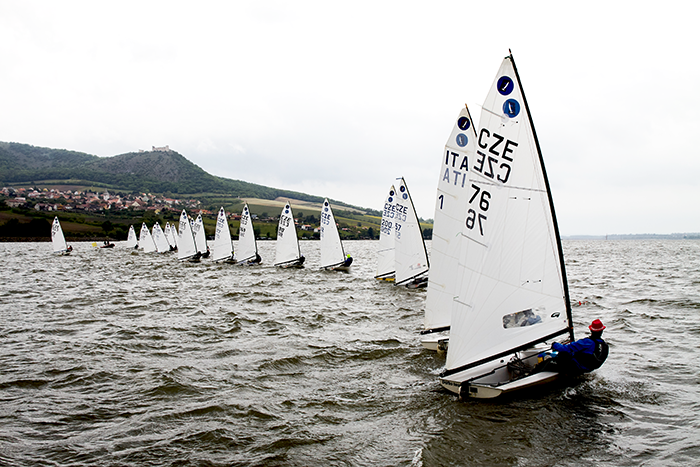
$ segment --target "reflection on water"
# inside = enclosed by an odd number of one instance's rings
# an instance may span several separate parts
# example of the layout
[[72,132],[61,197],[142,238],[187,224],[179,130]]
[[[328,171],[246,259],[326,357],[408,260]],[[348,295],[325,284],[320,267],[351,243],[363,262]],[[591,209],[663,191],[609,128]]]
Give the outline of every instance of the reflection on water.
[[373,280],[375,242],[362,241],[345,244],[355,260],[350,273],[318,271],[318,242],[301,242],[308,266],[302,270],[279,270],[271,266],[275,243],[261,242],[262,267],[178,263],[174,255],[134,253],[120,245],[109,251],[78,243],[72,256],[52,257],[49,244],[0,244],[5,257],[0,295],[0,465],[425,465],[695,465],[698,461],[698,351],[700,334],[700,241],[564,242],[577,336],[583,337],[592,318],[603,319],[611,353],[604,367],[573,385],[550,387],[500,401],[460,401],[440,388],[437,379],[445,357],[423,350],[419,342],[425,291],[407,290]]

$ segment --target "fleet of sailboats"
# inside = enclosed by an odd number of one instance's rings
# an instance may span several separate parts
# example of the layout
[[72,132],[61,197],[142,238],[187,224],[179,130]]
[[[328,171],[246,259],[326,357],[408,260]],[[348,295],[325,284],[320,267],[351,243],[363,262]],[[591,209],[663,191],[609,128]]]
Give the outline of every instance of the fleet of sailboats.
[[[542,155],[529,108],[512,54],[505,57],[483,104],[478,129],[466,106],[460,111],[441,155],[430,262],[416,212],[405,180],[401,177],[389,190],[382,212],[375,278],[414,288],[427,287],[421,343],[428,349],[446,351],[445,367],[439,378],[442,387],[462,397],[489,398],[554,381],[560,375],[553,371],[536,371],[535,363],[557,338],[574,339],[572,315],[561,242],[551,192]],[[144,221],[138,241],[132,224],[125,246],[160,253],[177,249],[179,260],[197,261],[209,254],[201,212],[193,222],[183,209],[177,231],[168,222],[163,231],[157,222],[150,233]],[[238,247],[235,254],[225,209],[219,209],[212,251],[212,261],[245,264],[261,264],[249,206],[245,204],[241,215]],[[324,199],[320,215],[320,269],[348,270],[353,258],[345,253],[329,199]],[[303,268],[305,259],[300,250],[291,204],[287,201],[279,217],[274,265],[283,268]],[[51,228],[53,251],[58,254],[70,253],[57,216]]]

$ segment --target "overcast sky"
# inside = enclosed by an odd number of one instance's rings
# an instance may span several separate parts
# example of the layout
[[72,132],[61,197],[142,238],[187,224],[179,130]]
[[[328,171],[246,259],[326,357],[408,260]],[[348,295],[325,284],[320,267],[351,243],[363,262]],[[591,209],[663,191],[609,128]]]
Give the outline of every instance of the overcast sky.
[[326,1],[115,1],[0,1],[0,140],[109,156],[167,145],[213,175],[298,191],[377,209],[382,207],[387,190],[397,176],[406,179],[420,217],[432,218],[443,149],[460,109],[466,102],[475,118],[504,56],[512,49],[541,144],[562,235],[700,232],[700,120],[698,8],[695,2],[645,2],[575,2],[365,1],[340,2]]

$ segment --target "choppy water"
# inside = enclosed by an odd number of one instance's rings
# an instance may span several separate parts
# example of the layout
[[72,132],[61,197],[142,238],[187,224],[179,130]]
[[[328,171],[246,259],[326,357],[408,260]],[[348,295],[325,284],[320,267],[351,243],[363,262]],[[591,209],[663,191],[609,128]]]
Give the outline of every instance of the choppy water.
[[0,465],[166,465],[179,466],[334,465],[431,466],[456,465],[595,465],[599,466],[696,465],[700,462],[700,241],[564,241],[577,336],[583,336],[591,319],[602,318],[612,353],[603,368],[572,386],[559,386],[500,402],[461,401],[441,389],[436,379],[445,358],[421,349],[417,333],[421,328],[425,291],[408,291],[373,280],[375,242],[347,242],[346,248],[356,259],[350,274],[317,271],[318,242],[301,242],[309,266],[303,270],[278,270],[269,264],[274,256],[274,242],[260,244],[265,266],[251,268],[205,263],[192,265],[179,263],[173,255],[133,254],[120,245],[113,250],[94,249],[88,244],[75,244],[72,257],[53,257],[48,243],[0,244],[3,263],[0,290]]

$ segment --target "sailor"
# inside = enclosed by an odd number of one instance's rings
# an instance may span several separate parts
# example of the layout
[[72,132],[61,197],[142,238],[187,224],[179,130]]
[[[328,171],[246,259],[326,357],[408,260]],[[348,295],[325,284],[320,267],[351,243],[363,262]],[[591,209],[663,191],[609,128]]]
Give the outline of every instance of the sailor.
[[348,267],[352,264],[353,260],[353,259],[350,254],[347,254],[343,264],[341,265],[344,267]]
[[589,327],[592,335],[569,344],[553,343],[552,349],[557,352],[556,356],[537,365],[534,371],[555,371],[566,374],[571,376],[575,376],[592,371],[600,367],[607,358],[609,349],[607,344],[602,338],[602,332],[606,328],[600,320],[596,318]]

